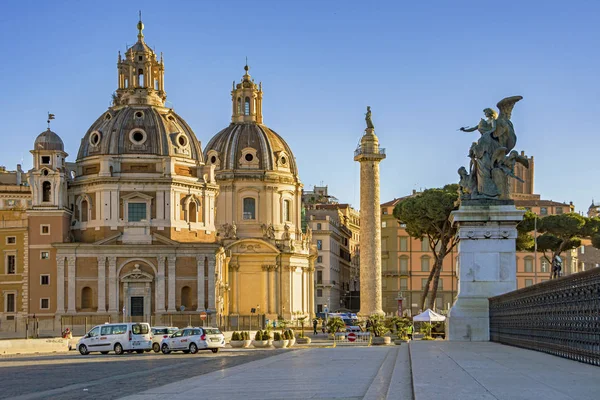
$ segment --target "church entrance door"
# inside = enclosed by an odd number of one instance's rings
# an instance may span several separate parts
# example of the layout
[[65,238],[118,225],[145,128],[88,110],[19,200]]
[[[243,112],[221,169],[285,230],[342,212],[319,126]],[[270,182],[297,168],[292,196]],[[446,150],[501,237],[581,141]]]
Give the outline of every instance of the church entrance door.
[[132,296],[131,299],[131,316],[134,317],[144,316],[144,297]]

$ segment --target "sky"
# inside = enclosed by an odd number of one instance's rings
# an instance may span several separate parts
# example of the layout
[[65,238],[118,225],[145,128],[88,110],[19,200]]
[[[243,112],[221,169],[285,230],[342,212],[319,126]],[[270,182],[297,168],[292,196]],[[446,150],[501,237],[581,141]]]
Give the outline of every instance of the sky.
[[20,162],[25,170],[32,168],[30,150],[37,135],[45,130],[48,110],[56,115],[51,128],[63,138],[70,161],[75,161],[80,141],[92,123],[107,109],[117,84],[117,51],[123,52],[137,40],[138,9],[142,11],[146,43],[164,55],[167,104],[188,122],[203,145],[231,122],[231,82],[241,80],[246,56],[255,82],[263,81],[263,122],[282,136],[294,152],[305,189],[324,184],[339,201],[359,207],[360,180],[358,164],[352,155],[364,131],[366,106],[371,106],[373,123],[387,157],[381,164],[381,202],[458,181],[457,168],[468,165],[468,149],[480,134],[459,132],[458,127],[475,125],[483,115],[482,111],[507,96],[521,95],[525,98],[515,106],[512,117],[518,139],[515,149],[535,158],[535,192],[552,201],[574,202],[577,211],[585,213],[592,200],[600,201],[600,177],[598,111],[600,107],[600,27],[600,1],[508,1],[500,2],[425,0],[421,1],[224,1],[54,1],[3,2],[0,18],[0,82],[3,93],[0,108],[0,164],[13,171]]

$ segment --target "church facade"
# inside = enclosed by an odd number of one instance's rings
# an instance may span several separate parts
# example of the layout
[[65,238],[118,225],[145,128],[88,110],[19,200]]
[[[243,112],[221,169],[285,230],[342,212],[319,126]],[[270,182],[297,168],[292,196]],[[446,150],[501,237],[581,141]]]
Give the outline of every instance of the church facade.
[[26,175],[32,201],[25,212],[28,230],[26,279],[29,283],[18,294],[29,316],[61,318],[65,316],[90,316],[113,320],[128,319],[167,323],[176,315],[196,316],[202,311],[214,316],[250,315],[252,311],[270,318],[314,315],[313,267],[317,252],[310,247],[311,233],[301,231],[301,184],[293,152],[281,137],[262,123],[262,85],[255,84],[247,70],[240,82],[232,88],[232,120],[230,125],[215,135],[204,149],[186,121],[165,105],[164,62],[144,41],[143,24],[139,21],[137,42],[118,58],[118,85],[111,107],[100,115],[84,135],[74,163],[69,163],[62,139],[49,129],[37,136],[32,151],[33,167]]

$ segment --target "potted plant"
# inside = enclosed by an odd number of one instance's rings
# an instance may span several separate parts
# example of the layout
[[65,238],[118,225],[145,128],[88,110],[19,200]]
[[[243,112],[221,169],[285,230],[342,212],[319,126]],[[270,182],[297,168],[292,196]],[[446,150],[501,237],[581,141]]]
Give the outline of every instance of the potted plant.
[[296,340],[294,332],[292,329],[288,329],[287,332],[287,338],[289,341],[289,343],[287,347],[292,347],[296,342]]
[[240,332],[234,331],[231,338],[230,342],[229,342],[232,348],[240,348],[244,347],[244,340],[242,340],[242,336]]
[[431,334],[432,333],[432,329],[433,327],[431,323],[425,322],[421,325],[420,332],[424,334],[424,337],[421,338],[421,340],[434,340],[434,339]]
[[383,316],[376,314],[369,316],[369,330],[374,336],[372,344],[377,345],[389,345],[391,342],[391,338],[388,336],[383,336],[389,331],[385,324],[385,320]]
[[[268,340],[269,337],[267,333],[267,335],[266,339],[263,339],[263,335],[263,331],[259,330],[258,330],[255,335],[254,341],[252,343],[254,347],[259,348],[264,348],[269,346]],[[266,331],[264,331],[264,333],[266,333]]]
[[273,341],[272,338],[271,334],[269,332],[265,330],[266,331],[262,331],[262,336],[263,342],[265,339],[268,343],[267,342],[267,347],[269,347],[271,346]]
[[[329,339],[335,339],[335,334],[339,332],[343,332],[343,329],[345,329],[345,324],[341,317],[333,317],[328,320],[327,325],[327,331],[329,334]],[[339,335],[337,336],[341,339],[339,340],[343,340],[345,339],[345,335]]]
[[408,334],[408,328],[410,321],[406,318],[402,318],[394,317],[398,319],[394,323],[396,327],[397,338],[393,340],[396,345],[400,345],[403,343],[408,343],[409,339]]
[[311,338],[306,336],[305,336],[303,332],[299,333],[298,337],[295,341],[299,344],[310,344],[311,342]]
[[279,332],[275,332],[274,335],[273,346],[276,348],[283,348],[287,346],[289,342],[290,341],[284,338],[288,336],[284,330],[284,334],[283,338],[282,336]]

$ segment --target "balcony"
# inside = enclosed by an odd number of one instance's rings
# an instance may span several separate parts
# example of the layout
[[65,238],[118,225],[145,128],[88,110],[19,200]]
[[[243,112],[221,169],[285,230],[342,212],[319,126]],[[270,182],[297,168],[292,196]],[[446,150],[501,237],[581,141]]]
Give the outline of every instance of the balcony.
[[370,146],[368,147],[362,148],[364,147],[360,146],[355,150],[354,155],[356,157],[362,155],[368,156],[370,155],[381,156],[385,157],[386,153],[385,148],[374,149],[374,148]]
[[339,282],[338,282],[334,280],[317,280],[316,285],[319,286],[329,286],[331,287],[339,285]]

